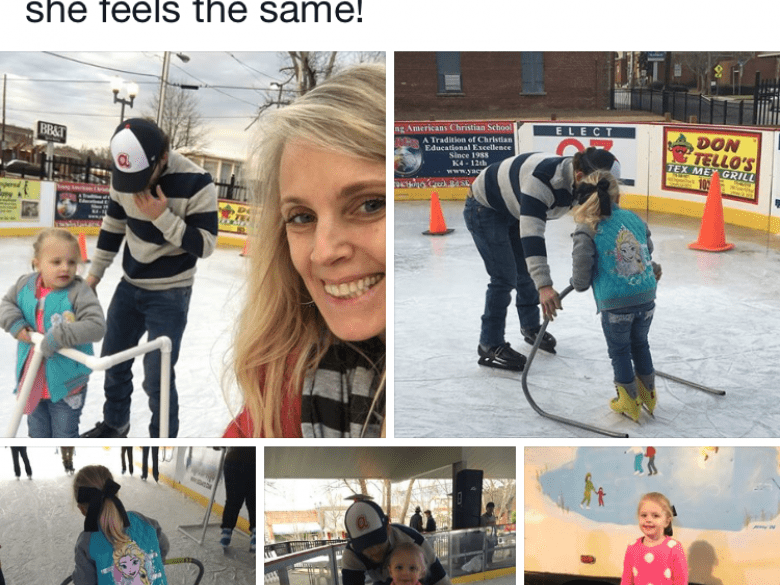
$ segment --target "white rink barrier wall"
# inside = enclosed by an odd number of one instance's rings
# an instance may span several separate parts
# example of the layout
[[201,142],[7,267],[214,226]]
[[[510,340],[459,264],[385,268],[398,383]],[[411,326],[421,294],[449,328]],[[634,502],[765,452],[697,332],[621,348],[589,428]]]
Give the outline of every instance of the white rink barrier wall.
[[[621,162],[623,188],[622,205],[629,209],[662,212],[698,218],[702,217],[712,171],[719,171],[725,223],[780,234],[780,132],[763,128],[675,123],[591,123],[559,121],[527,121],[516,123],[515,153],[539,151],[570,155],[583,148],[591,146],[610,149]],[[441,199],[464,199],[468,190],[462,182],[443,178],[429,181],[424,188],[395,188],[395,200],[428,200],[435,189]],[[425,147],[421,146],[420,156],[425,158]]]

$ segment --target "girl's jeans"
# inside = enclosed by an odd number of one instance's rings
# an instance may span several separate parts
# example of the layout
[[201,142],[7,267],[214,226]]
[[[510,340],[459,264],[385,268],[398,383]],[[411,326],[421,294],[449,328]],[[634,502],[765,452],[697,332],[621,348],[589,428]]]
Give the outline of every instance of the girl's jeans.
[[648,340],[648,334],[654,312],[655,305],[653,301],[639,306],[602,312],[602,325],[614,371],[614,379],[616,383],[623,384],[631,383],[635,377],[635,373],[645,375],[653,374],[654,370]]

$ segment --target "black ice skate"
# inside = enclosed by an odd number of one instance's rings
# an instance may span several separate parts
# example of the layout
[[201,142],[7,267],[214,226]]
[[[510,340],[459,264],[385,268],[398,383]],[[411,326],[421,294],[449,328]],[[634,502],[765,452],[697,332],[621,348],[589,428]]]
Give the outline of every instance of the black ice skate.
[[522,371],[526,362],[526,357],[512,349],[509,343],[506,342],[498,346],[490,348],[481,344],[477,347],[479,356],[478,364],[484,366],[513,371]]
[[[555,354],[556,339],[552,335],[545,331],[542,338],[539,348],[540,349],[549,353]],[[533,329],[521,329],[521,332],[524,337],[525,342],[533,346],[536,341],[536,339],[541,327]]]

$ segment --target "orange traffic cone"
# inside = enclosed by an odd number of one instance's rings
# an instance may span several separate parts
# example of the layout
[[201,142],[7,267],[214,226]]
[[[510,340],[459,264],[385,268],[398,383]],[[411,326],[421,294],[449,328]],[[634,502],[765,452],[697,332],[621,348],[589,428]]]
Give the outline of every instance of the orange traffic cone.
[[80,232],[78,238],[79,247],[82,261],[84,263],[89,263],[90,261],[87,254],[86,241],[84,232]]
[[720,180],[719,175],[716,170],[711,181],[707,199],[705,205],[699,236],[696,242],[689,244],[689,248],[699,250],[717,252],[732,249],[735,245],[726,242],[721,194]]
[[429,230],[423,232],[423,235],[445,235],[451,233],[454,229],[448,229],[445,222],[442,211],[437,192],[433,191],[431,197],[431,205],[429,226]]
[[245,243],[242,250],[240,254],[240,256],[248,256],[249,254],[249,246],[250,248],[249,238],[247,237],[245,241]]

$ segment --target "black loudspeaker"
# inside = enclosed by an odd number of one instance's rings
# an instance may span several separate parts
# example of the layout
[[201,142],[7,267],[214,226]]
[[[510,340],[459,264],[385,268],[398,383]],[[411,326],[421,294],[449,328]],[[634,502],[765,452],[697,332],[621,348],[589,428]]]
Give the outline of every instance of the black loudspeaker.
[[483,471],[477,470],[463,469],[456,474],[454,490],[454,499],[453,528],[458,529],[476,527],[480,525],[482,491]]

